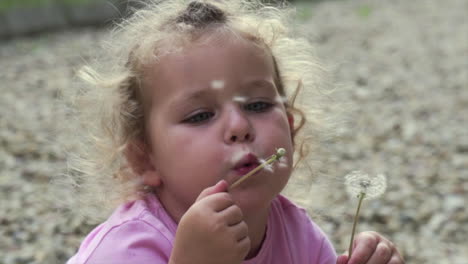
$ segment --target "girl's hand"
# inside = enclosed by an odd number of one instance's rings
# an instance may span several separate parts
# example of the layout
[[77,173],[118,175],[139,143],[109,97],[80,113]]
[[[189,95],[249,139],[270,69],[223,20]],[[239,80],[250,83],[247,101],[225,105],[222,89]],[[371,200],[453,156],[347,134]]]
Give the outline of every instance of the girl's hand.
[[182,217],[179,223],[169,264],[205,264],[216,263],[237,264],[241,263],[250,250],[250,240],[248,236],[248,228],[246,224],[243,220],[243,216],[240,208],[234,203],[230,194],[225,192],[228,186],[227,181],[220,181],[216,185],[203,190],[196,201]]
[[353,252],[351,257],[348,261],[348,255],[344,254],[338,257],[336,264],[404,264],[404,261],[400,254],[392,242],[388,240],[382,236],[378,233],[370,231],[359,233],[353,243]]

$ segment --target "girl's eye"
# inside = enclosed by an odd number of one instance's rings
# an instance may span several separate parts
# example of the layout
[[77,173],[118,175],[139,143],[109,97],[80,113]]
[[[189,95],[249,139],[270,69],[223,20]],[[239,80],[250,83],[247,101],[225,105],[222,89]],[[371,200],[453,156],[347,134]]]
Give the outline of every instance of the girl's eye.
[[245,110],[249,111],[258,112],[262,112],[266,111],[273,106],[273,104],[265,102],[259,101],[260,102],[255,102],[247,104],[244,107]]
[[214,113],[210,112],[202,112],[193,115],[183,120],[184,123],[190,123],[194,124],[206,121],[207,120],[214,116]]

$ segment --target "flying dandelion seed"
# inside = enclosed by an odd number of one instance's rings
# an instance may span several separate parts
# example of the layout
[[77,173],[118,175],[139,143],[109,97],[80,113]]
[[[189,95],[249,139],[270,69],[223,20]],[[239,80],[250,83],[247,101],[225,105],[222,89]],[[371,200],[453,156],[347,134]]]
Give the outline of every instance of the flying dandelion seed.
[[286,168],[288,167],[287,158],[284,156],[282,157],[278,160],[277,166],[280,168]]
[[211,83],[211,88],[216,89],[220,89],[224,88],[225,84],[224,81],[220,80],[213,80]]
[[274,171],[273,166],[270,164],[266,165],[265,164],[264,170],[270,173],[273,173]]
[[238,163],[243,157],[249,153],[249,151],[245,150],[238,150],[240,151],[236,151],[233,155],[231,159],[231,163],[234,164]]
[[265,164],[263,169],[264,169],[269,172],[272,173],[273,173],[273,169],[274,171],[272,164],[267,163],[267,161],[263,159],[259,159],[260,164]]
[[383,174],[379,174],[375,177],[371,177],[367,174],[361,171],[353,171],[345,176],[345,183],[347,191],[351,196],[359,198],[358,206],[355,214],[354,219],[349,247],[349,258],[351,258],[352,252],[352,246],[356,229],[359,214],[362,203],[365,198],[369,198],[370,199],[375,198],[381,195],[385,192],[386,188],[386,179]]
[[234,96],[233,99],[234,102],[243,103],[247,101],[247,98],[242,96]]

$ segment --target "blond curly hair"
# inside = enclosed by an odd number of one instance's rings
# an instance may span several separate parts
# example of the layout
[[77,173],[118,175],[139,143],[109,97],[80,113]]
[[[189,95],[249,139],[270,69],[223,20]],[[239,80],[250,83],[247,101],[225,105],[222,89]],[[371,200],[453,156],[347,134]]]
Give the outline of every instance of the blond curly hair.
[[[311,44],[305,39],[294,36],[294,8],[284,3],[274,6],[262,3],[258,0],[195,1],[173,0],[167,1],[153,0],[118,24],[110,35],[100,63],[93,66],[85,66],[78,74],[88,85],[77,91],[72,98],[82,128],[85,132],[80,140],[79,150],[70,156],[67,177],[75,195],[79,197],[81,214],[95,220],[99,220],[122,202],[140,198],[147,190],[139,177],[130,168],[124,152],[131,141],[136,139],[145,140],[145,115],[148,105],[144,88],[141,84],[145,68],[158,62],[159,58],[178,49],[183,49],[207,33],[226,32],[236,34],[262,46],[272,54],[277,72],[276,84],[281,95],[287,97],[286,110],[297,118],[293,132],[297,155],[301,159],[305,154],[305,146],[317,143],[320,129],[324,127],[323,99],[326,95],[321,88],[323,71],[314,56]],[[307,91],[307,100],[302,100],[297,96],[301,87]],[[298,133],[306,124],[308,128],[307,136]]]

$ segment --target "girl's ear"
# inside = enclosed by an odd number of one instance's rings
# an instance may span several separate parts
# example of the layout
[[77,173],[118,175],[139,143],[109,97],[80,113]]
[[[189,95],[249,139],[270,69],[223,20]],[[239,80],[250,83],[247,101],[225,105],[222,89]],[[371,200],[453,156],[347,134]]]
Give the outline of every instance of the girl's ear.
[[133,172],[138,176],[142,177],[143,183],[146,185],[155,187],[160,186],[162,182],[160,177],[153,163],[149,152],[146,144],[140,140],[134,140],[129,142],[125,150],[125,155],[129,165]]

